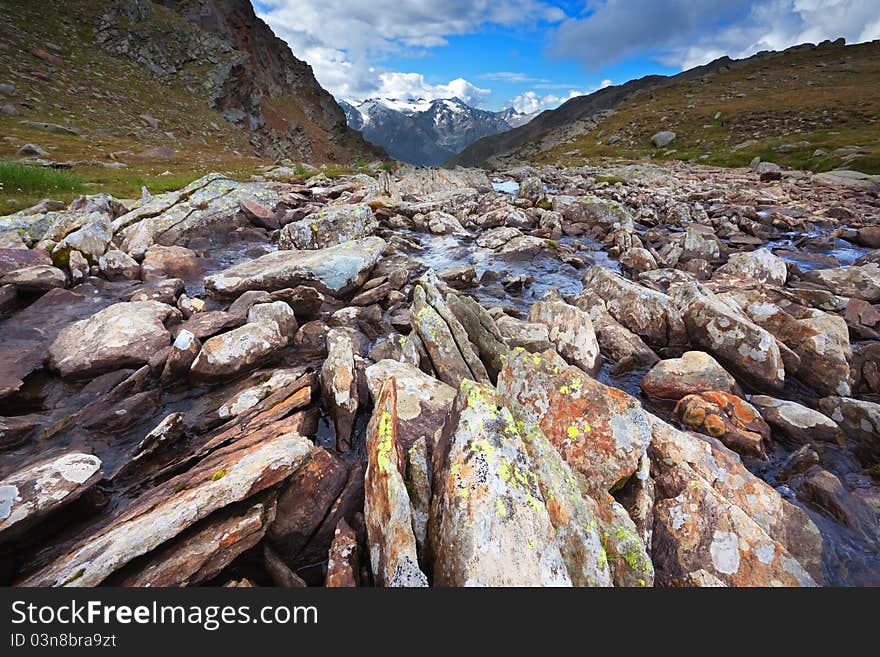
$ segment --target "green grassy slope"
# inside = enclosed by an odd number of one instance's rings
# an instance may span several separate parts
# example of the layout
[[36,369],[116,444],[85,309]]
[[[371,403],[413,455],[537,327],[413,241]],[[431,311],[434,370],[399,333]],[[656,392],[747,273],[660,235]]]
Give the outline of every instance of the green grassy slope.
[[[880,41],[860,45],[792,50],[766,58],[756,58],[747,64],[701,78],[664,86],[634,95],[617,107],[614,113],[589,132],[557,143],[548,150],[525,156],[535,163],[579,164],[604,157],[634,159],[650,157],[658,160],[679,159],[723,166],[743,166],[756,157],[792,167],[820,171],[843,167],[880,174]],[[652,147],[650,137],[661,130],[673,130],[678,136],[665,150]]]

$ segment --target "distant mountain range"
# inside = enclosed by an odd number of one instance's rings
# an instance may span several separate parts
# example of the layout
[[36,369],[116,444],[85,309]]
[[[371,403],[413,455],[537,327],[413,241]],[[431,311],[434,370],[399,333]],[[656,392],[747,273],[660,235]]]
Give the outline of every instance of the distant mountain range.
[[362,133],[368,142],[382,147],[395,159],[422,166],[437,166],[460,152],[472,143],[484,137],[504,132],[527,123],[536,114],[522,114],[510,107],[497,113],[471,107],[458,98],[429,100],[374,98],[356,102],[338,101],[345,113],[349,127]]

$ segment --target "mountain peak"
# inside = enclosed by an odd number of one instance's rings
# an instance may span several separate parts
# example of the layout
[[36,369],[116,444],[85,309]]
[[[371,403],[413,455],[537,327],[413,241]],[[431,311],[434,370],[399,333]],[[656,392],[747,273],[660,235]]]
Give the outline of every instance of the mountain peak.
[[459,97],[427,99],[421,98],[370,98],[360,101],[341,101],[350,128],[362,131],[368,141],[384,148],[395,158],[409,163],[426,166],[439,165],[475,141],[483,137],[500,133],[522,124],[531,117],[510,108],[495,112],[472,107]]

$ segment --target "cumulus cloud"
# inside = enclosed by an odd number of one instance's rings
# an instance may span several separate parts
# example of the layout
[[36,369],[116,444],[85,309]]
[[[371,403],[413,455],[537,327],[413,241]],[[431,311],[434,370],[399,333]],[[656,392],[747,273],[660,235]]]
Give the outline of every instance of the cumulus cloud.
[[571,89],[567,96],[559,96],[552,94],[541,95],[533,90],[527,91],[515,97],[508,102],[507,106],[512,107],[518,112],[529,114],[549,109],[553,109],[570,99],[579,96],[589,94],[612,85],[614,83],[609,79],[604,79],[598,86],[582,91]]
[[[430,96],[433,90],[446,87],[472,99],[480,99],[487,91],[460,79],[437,85],[430,85],[417,73],[389,71],[373,64],[391,55],[410,54],[445,45],[449,36],[471,33],[488,24],[508,27],[539,22],[558,22],[565,17],[561,10],[542,0],[387,0],[256,0],[255,5],[258,15],[269,24],[278,36],[288,42],[296,55],[311,64],[319,82],[338,98],[363,98],[388,94],[392,88],[401,97]],[[404,87],[407,82],[413,83],[411,88]]]
[[880,23],[876,0],[706,0],[700,3],[689,0],[599,0],[590,3],[584,16],[563,21],[553,35],[550,53],[555,56],[578,59],[587,67],[594,70],[632,56],[649,53],[658,61],[668,65],[686,68],[705,63],[720,56],[745,57],[761,50],[779,50],[802,42],[816,42],[843,36],[849,42],[860,42],[880,38]]
[[507,105],[514,108],[518,112],[528,114],[555,108],[567,100],[583,94],[584,93],[572,89],[566,97],[562,97],[552,94],[540,95],[534,91],[530,90],[523,93],[510,100]]
[[379,97],[404,99],[415,98],[422,98],[428,100],[457,97],[469,105],[476,106],[487,96],[492,92],[488,89],[480,88],[462,78],[455,79],[446,84],[430,85],[420,73],[384,72],[379,74],[379,87],[375,95]]

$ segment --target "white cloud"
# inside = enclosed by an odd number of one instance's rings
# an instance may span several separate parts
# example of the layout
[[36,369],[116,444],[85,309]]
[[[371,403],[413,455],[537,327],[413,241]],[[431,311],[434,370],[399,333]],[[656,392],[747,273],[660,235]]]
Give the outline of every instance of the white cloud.
[[428,83],[421,74],[386,70],[374,64],[389,55],[418,53],[427,49],[447,45],[447,37],[471,33],[488,24],[510,27],[563,20],[564,12],[541,0],[358,0],[256,0],[257,14],[269,24],[275,33],[290,45],[295,55],[311,65],[319,82],[338,98],[360,99],[394,93],[404,96],[430,96],[445,88],[467,102],[478,100],[490,92],[461,79],[435,85]]
[[698,39],[694,43],[673,49],[664,56],[662,62],[686,69],[703,64],[723,55],[739,58],[747,57],[761,50],[780,50],[802,43],[817,43],[827,39],[846,38],[851,44],[880,38],[880,7],[875,0],[775,0],[755,4],[743,20]]
[[540,95],[534,91],[530,90],[523,93],[510,100],[506,106],[513,107],[517,112],[529,114],[547,109],[553,109],[569,99],[582,95],[585,93],[574,90],[570,91],[567,97],[561,97],[554,94]]
[[428,100],[457,97],[469,105],[476,106],[489,94],[491,90],[478,87],[462,78],[455,79],[446,84],[431,85],[427,82],[422,74],[416,73],[385,72],[379,74],[379,86],[375,95],[379,97],[404,99],[421,98]]
[[[532,113],[548,109],[553,109],[572,98],[583,95],[589,94],[612,85],[614,83],[609,79],[604,79],[598,86],[582,91],[571,89],[567,96],[559,96],[552,94],[540,95],[533,90],[527,91],[510,100],[507,105],[522,113]],[[540,84],[535,86],[540,88]]]
[[581,17],[564,20],[555,31],[550,52],[557,57],[578,59],[588,68],[595,69],[630,57],[649,53],[661,63],[686,69],[725,55],[737,58],[746,57],[761,50],[781,50],[793,45],[843,37],[850,43],[880,38],[880,18],[878,14],[878,0],[705,0],[701,2],[690,0],[597,0],[588,4],[590,12]]

